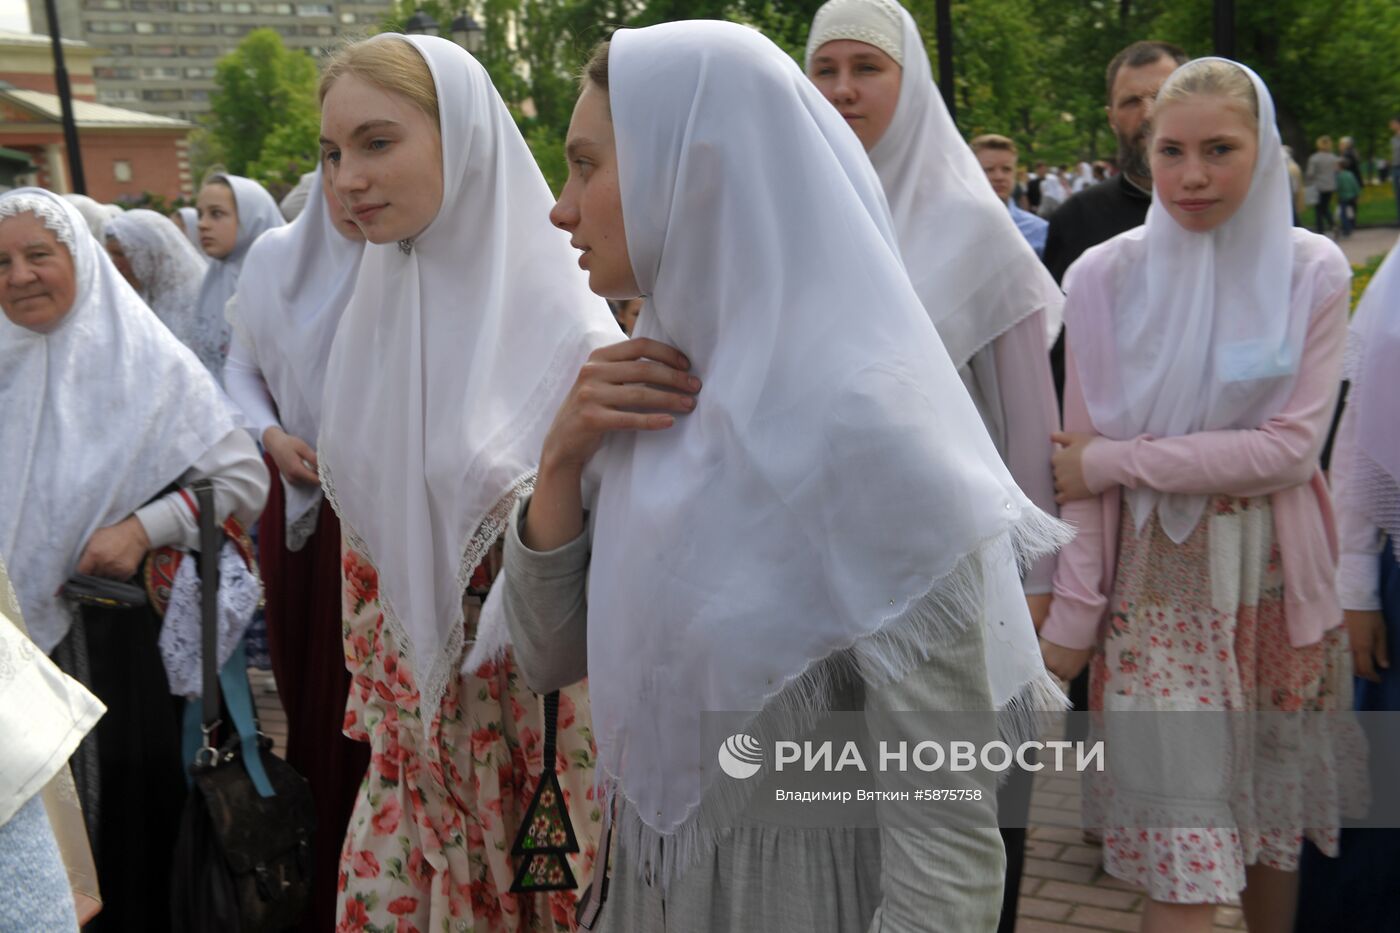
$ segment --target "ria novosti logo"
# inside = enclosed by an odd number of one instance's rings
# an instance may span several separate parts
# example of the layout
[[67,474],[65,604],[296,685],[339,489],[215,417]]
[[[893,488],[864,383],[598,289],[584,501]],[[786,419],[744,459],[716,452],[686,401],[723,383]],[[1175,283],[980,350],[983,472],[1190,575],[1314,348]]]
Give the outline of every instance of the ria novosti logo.
[[[1105,770],[1105,742],[1027,741],[1014,746],[999,740],[979,745],[969,740],[957,740],[944,744],[937,741],[921,741],[912,746],[906,741],[878,743],[878,757],[872,765],[867,763],[858,742],[848,740],[838,750],[836,741],[829,740],[821,742],[776,741],[775,746],[774,773],[795,769],[805,772],[841,773],[847,770],[866,773],[872,770],[880,772],[936,771],[966,772],[980,769],[1000,773],[1015,767],[1035,773],[1048,767],[1039,757],[1053,752],[1055,772],[1068,771],[1068,753],[1075,752],[1074,771]],[[725,774],[739,781],[753,777],[766,763],[763,748],[756,738],[744,733],[735,733],[725,740],[718,750],[718,761]]]
[[741,733],[730,736],[719,748],[718,759],[721,768],[728,777],[741,780],[749,778],[756,774],[762,766],[764,758],[761,745],[754,737]]

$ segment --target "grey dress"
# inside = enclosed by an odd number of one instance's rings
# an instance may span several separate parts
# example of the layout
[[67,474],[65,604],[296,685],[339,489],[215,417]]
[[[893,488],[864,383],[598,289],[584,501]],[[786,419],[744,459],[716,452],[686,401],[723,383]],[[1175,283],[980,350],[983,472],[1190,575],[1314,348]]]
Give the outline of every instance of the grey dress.
[[1341,158],[1332,152],[1324,151],[1316,151],[1310,155],[1306,163],[1305,178],[1305,184],[1313,186],[1320,192],[1327,193],[1337,191],[1337,176],[1341,166]]
[[[602,933],[738,933],[924,933],[933,929],[971,933],[996,929],[1001,906],[1006,856],[992,816],[994,801],[987,794],[984,817],[974,829],[739,828],[728,831],[719,845],[687,869],[665,890],[645,879],[645,870],[625,844],[616,843],[607,897],[596,930]],[[578,539],[550,552],[534,552],[521,543],[518,530],[529,500],[519,503],[506,534],[503,606],[518,666],[532,690],[543,693],[574,683],[587,675],[586,577],[591,549],[591,525]],[[877,688],[835,679],[827,708],[871,711],[991,709],[980,625],[972,627],[900,682]]]

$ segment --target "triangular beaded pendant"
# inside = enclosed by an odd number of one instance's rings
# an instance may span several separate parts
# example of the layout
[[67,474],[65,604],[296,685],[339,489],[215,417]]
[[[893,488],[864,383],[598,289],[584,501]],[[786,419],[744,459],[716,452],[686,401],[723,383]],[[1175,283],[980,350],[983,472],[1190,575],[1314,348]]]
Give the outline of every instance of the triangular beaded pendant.
[[567,856],[579,852],[580,848],[565,807],[564,796],[555,771],[555,752],[559,695],[557,691],[545,696],[545,728],[544,767],[534,795],[522,821],[512,848],[512,853],[519,866],[511,889],[511,893],[530,893],[576,889],[577,882],[569,866]]

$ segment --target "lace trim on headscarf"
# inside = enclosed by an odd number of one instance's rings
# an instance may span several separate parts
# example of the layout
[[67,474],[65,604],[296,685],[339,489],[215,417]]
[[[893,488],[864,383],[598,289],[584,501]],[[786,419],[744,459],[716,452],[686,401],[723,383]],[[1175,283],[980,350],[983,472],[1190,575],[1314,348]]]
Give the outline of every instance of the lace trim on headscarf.
[[72,252],[77,248],[76,234],[59,206],[49,199],[34,195],[20,194],[0,201],[0,221],[24,213],[30,213],[36,216],[46,228],[53,232],[59,240]]
[[850,3],[828,3],[818,11],[809,36],[806,54],[808,61],[822,45],[835,40],[855,40],[871,45],[885,52],[902,67],[904,63],[902,36],[904,25],[900,6],[888,0],[858,0]]
[[[457,572],[457,589],[464,594],[474,571],[504,532],[517,501],[532,494],[537,474],[531,471],[516,480],[490,511],[464,545]],[[449,678],[455,674],[464,651],[474,647],[477,638],[467,639],[464,623],[465,611],[458,605],[441,651],[429,670],[418,674],[422,709],[437,710],[445,694]],[[375,555],[350,523],[339,502],[332,473],[326,459],[319,461],[319,473],[325,497],[340,520],[342,534],[351,548],[373,562]],[[390,601],[381,593],[381,603],[385,624],[400,644],[411,645],[413,640]],[[432,715],[424,717],[425,728],[431,728]]]

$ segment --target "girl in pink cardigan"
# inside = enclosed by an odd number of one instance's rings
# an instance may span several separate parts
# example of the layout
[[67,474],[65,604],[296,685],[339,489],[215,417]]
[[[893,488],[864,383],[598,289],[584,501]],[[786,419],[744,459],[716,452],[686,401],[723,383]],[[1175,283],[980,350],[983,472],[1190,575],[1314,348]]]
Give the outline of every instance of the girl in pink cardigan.
[[[1040,633],[1047,667],[1066,679],[1091,664],[1091,710],[1115,712],[1326,710],[1350,705],[1350,667],[1335,586],[1337,534],[1318,460],[1337,395],[1351,270],[1334,243],[1292,226],[1288,178],[1269,93],[1254,73],[1225,59],[1202,59],[1182,67],[1163,85],[1152,118],[1151,153],[1155,195],[1146,224],[1085,253],[1066,275],[1067,373],[1064,424],[1054,465],[1062,516],[1078,527],[1078,537],[1060,554],[1051,612]],[[1263,729],[1235,738],[1234,757],[1214,756],[1203,741],[1169,751],[1162,766],[1111,768],[1091,783],[1086,807],[1102,816],[1105,870],[1148,889],[1143,930],[1182,933],[1211,929],[1215,905],[1241,897],[1250,930],[1291,931],[1302,830],[1270,814],[1323,814],[1306,833],[1328,854],[1336,855],[1336,799],[1316,786],[1332,776],[1330,761],[1309,742],[1289,749]],[[1162,814],[1204,814],[1199,828]]]

